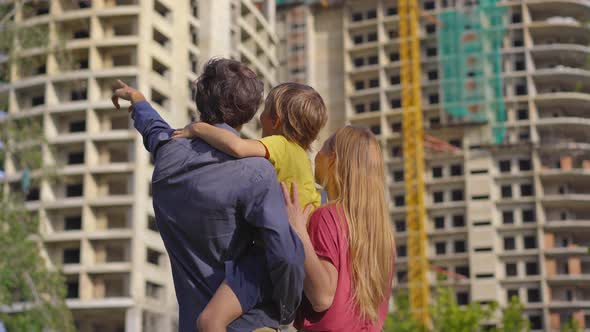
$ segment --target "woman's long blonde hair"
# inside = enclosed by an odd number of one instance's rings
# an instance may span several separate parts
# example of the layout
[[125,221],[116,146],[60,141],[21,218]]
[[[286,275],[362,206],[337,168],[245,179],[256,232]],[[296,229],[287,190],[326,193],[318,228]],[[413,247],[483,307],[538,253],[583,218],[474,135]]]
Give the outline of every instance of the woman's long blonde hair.
[[335,160],[326,179],[325,188],[332,187],[338,197],[330,197],[331,202],[341,206],[346,218],[348,229],[349,255],[352,280],[353,299],[363,319],[374,321],[378,318],[380,305],[386,300],[389,293],[395,250],[393,231],[388,216],[388,207],[385,194],[385,178],[382,154],[378,141],[369,130],[348,126],[338,130],[326,142],[324,148]]

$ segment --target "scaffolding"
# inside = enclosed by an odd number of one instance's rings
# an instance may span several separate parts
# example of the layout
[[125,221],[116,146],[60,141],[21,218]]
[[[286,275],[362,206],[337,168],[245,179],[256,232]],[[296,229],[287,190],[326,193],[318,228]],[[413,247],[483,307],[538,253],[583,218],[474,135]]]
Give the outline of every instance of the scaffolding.
[[442,12],[439,16],[440,25],[438,40],[439,57],[442,73],[441,87],[442,91],[442,103],[444,111],[457,120],[490,124],[491,131],[487,135],[487,140],[496,144],[503,143],[506,130],[506,111],[503,98],[502,88],[501,47],[506,30],[505,15],[508,10],[504,7],[499,7],[496,0],[480,0],[480,5]]

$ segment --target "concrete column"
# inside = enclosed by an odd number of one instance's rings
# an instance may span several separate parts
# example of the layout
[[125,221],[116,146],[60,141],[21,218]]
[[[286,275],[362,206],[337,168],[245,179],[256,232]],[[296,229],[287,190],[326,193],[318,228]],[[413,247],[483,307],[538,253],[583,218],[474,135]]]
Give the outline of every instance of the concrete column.
[[267,18],[269,24],[273,29],[275,28],[276,14],[276,4],[274,0],[268,0],[265,2]]
[[141,317],[141,310],[138,308],[131,308],[126,311],[125,318],[125,331],[129,332],[140,331],[142,330]]
[[201,59],[205,60],[215,56],[220,57],[229,57],[231,53],[231,23],[232,19],[231,10],[231,0],[218,0],[214,1],[202,1],[199,3],[200,7],[200,16],[201,26],[200,30],[201,52]]

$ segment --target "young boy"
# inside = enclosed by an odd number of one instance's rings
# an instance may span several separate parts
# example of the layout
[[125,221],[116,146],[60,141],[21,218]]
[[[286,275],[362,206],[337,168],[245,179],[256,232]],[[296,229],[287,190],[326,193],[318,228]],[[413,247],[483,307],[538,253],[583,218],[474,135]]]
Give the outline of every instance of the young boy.
[[[310,161],[307,152],[327,121],[327,111],[322,98],[314,89],[306,85],[295,83],[284,83],[273,88],[266,99],[264,110],[260,117],[263,138],[259,140],[243,139],[227,131],[205,123],[193,123],[174,133],[173,138],[201,138],[217,149],[237,158],[256,157],[266,157],[276,169],[278,181],[286,183],[296,183],[299,190],[299,195],[302,209],[311,204],[314,208],[320,205],[321,197],[315,187],[315,182]],[[219,288],[199,318],[198,323],[199,331],[225,331],[228,324],[253,307],[258,301],[258,297],[251,294],[259,294],[261,278],[256,276],[246,276],[248,272],[257,270],[250,258],[249,263],[238,262],[236,270],[229,271],[225,281]]]

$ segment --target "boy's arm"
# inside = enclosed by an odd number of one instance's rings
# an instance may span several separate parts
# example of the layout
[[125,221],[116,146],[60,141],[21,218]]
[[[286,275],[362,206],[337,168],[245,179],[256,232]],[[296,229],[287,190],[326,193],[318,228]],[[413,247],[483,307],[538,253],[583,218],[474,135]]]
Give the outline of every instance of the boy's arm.
[[142,93],[129,86],[118,79],[112,98],[112,102],[117,109],[120,109],[118,98],[130,101],[132,105],[128,108],[134,122],[134,126],[142,136],[145,148],[155,157],[158,148],[164,143],[169,141],[174,130],[161,117],[146,100]]
[[231,132],[203,122],[188,124],[184,129],[175,131],[173,137],[174,138],[186,137],[184,138],[199,137],[217,149],[236,158],[255,157],[266,157],[266,149],[262,143],[258,140],[244,139]]

